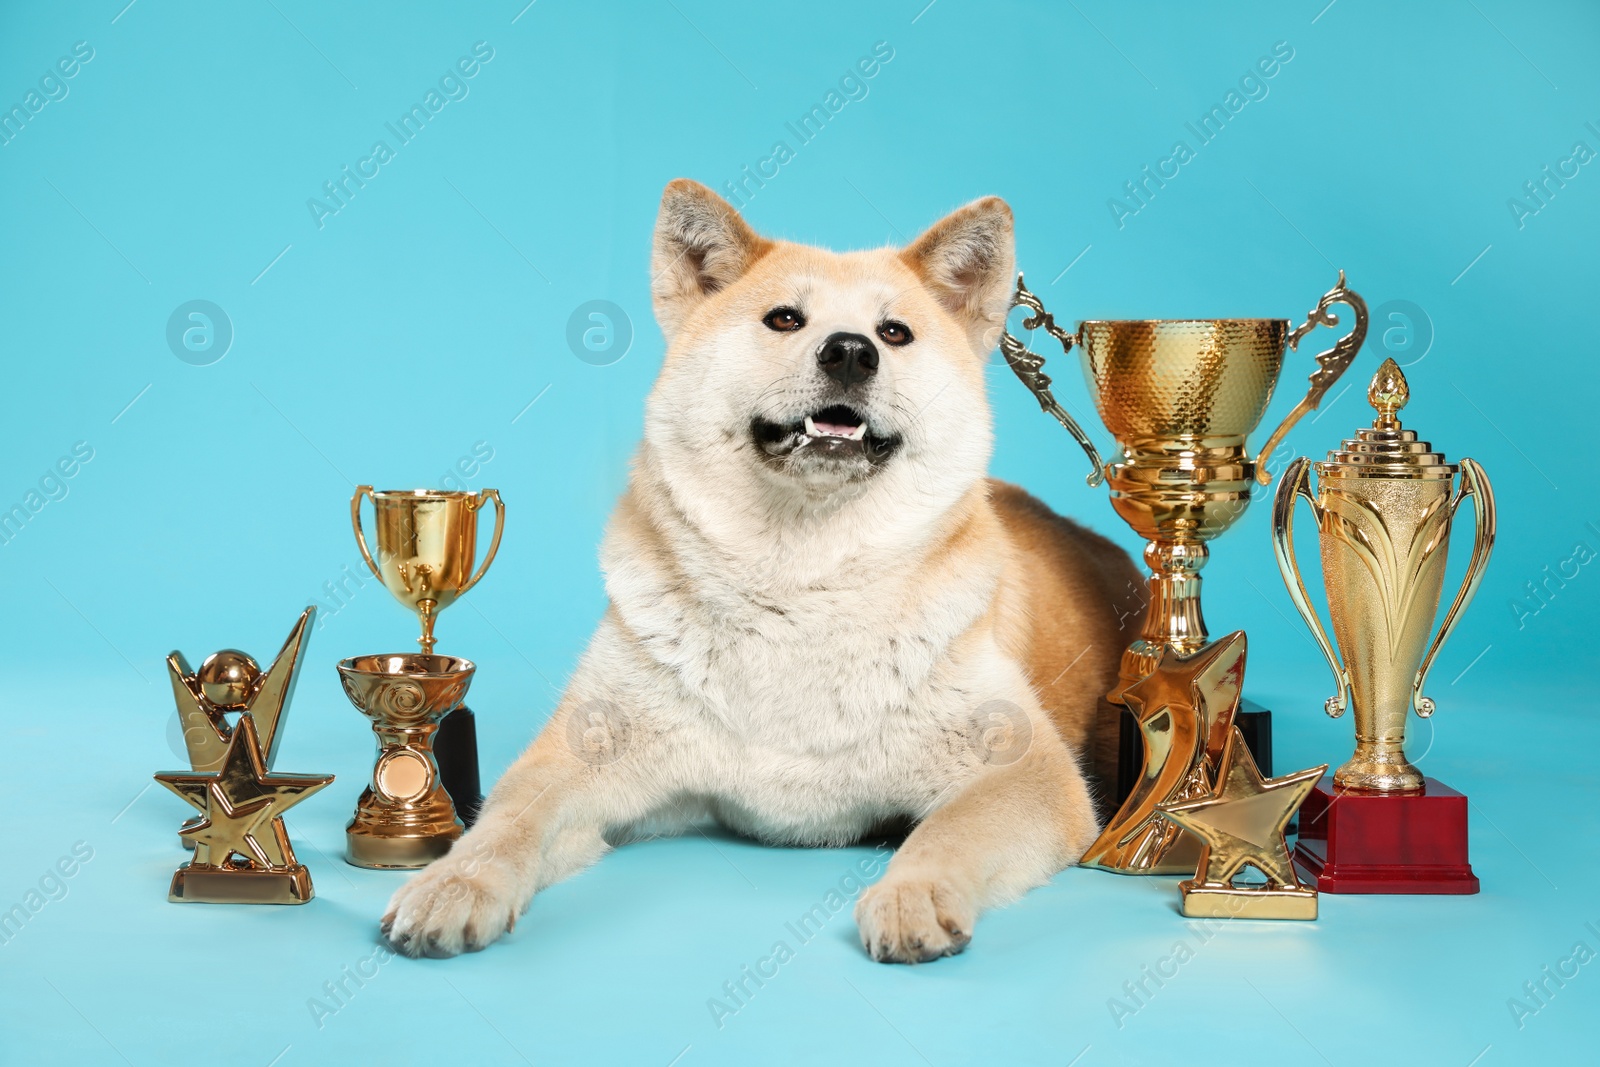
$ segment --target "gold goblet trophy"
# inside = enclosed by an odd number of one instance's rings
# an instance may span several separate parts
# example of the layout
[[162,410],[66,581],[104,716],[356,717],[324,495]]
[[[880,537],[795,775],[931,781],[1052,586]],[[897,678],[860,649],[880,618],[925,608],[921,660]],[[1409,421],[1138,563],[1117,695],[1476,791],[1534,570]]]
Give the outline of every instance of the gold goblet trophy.
[[[473,817],[479,800],[475,732],[471,711],[461,705],[476,667],[467,659],[434,654],[436,616],[480,581],[495,557],[503,533],[504,509],[497,489],[477,493],[431,490],[378,491],[359,485],[351,501],[352,523],[362,555],[382,584],[421,619],[420,654],[363,655],[342,661],[338,668],[347,697],[370,720],[380,748],[371,784],[363,793],[347,832],[346,860],[361,867],[418,868],[445,854]],[[496,525],[487,553],[475,570],[478,512],[490,501],[496,508]],[[361,526],[361,501],[365,497],[374,503],[376,559]]]
[[[1208,544],[1236,521],[1248,505],[1253,483],[1271,484],[1264,462],[1298,420],[1314,409],[1355,357],[1367,332],[1368,314],[1363,298],[1346,288],[1342,271],[1337,285],[1321,298],[1304,323],[1292,330],[1284,319],[1084,320],[1071,335],[1059,327],[1019,274],[1015,303],[1035,312],[1022,323],[1029,331],[1042,325],[1069,352],[1077,345],[1096,409],[1119,445],[1119,454],[1107,465],[1084,432],[1051,394],[1042,359],[1006,332],[999,343],[1008,363],[1041,404],[1073,434],[1092,462],[1089,485],[1109,481],[1113,508],[1146,542],[1149,602],[1142,632],[1123,653],[1118,682],[1107,698],[1121,704],[1127,688],[1153,672],[1165,647],[1187,656],[1209,643],[1200,603],[1201,572],[1209,556]],[[1308,391],[1252,458],[1246,442],[1265,412],[1281,370],[1286,348],[1294,349],[1315,326],[1339,324],[1328,308],[1341,302],[1354,310],[1354,327],[1330,349],[1318,355]]]
[[[418,640],[424,654],[432,654],[436,641],[433,634],[436,615],[476,585],[493,561],[503,533],[504,508],[497,489],[485,489],[478,493],[432,490],[374,491],[371,485],[358,486],[351,500],[352,522],[360,550],[370,569],[395,598],[418,614],[423,632]],[[491,500],[496,510],[496,525],[487,554],[475,573],[471,572],[476,554],[477,512]],[[362,528],[360,504],[364,496],[373,502],[378,556],[375,561]]]

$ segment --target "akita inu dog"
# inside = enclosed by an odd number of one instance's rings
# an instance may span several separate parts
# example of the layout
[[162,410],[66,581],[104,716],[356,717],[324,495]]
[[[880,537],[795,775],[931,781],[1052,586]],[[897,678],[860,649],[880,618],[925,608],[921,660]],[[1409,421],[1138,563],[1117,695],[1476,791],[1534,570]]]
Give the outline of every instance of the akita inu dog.
[[875,960],[917,962],[961,951],[982,909],[1012,900],[1076,860],[1098,833],[1087,769],[1106,774],[1114,761],[1116,713],[1104,701],[1137,615],[1112,606],[1140,578],[1123,550],[1050,511],[1020,489],[985,478],[992,438],[984,368],[1007,311],[1014,259],[1012,212],[998,197],[975,201],[940,221],[907,248],[841,253],[761,238],[710,189],[683,179],[667,185],[654,237],[652,300],[669,348],[646,410],[644,440],[600,553],[611,603],[549,723],[491,792],[476,827],[393,896],[381,929],[408,954],[443,956],[482,948],[510,928],[535,894],[632,836],[681,830],[708,820],[769,843],[838,847],[898,819],[916,823],[881,879],[862,894],[854,911],[863,945]]

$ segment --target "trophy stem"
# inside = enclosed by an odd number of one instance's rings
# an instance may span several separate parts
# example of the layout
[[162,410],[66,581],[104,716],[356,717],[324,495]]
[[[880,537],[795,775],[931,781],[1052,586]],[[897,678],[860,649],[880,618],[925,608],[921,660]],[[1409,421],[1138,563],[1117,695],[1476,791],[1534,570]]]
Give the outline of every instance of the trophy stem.
[[435,612],[437,602],[433,600],[423,600],[417,603],[417,607],[422,627],[422,635],[417,639],[424,655],[432,655],[436,641],[434,636]]
[[1108,701],[1122,705],[1127,688],[1153,672],[1159,664],[1164,646],[1170,646],[1180,655],[1191,655],[1209,642],[1200,602],[1201,582],[1200,572],[1209,557],[1209,550],[1203,541],[1150,541],[1144,551],[1144,560],[1151,570],[1147,583],[1149,599],[1143,626],[1139,635],[1123,652],[1117,683],[1108,695]]
[[1336,787],[1343,790],[1401,795],[1423,793],[1425,776],[1407,759],[1404,751],[1405,717],[1410,707],[1400,705],[1382,716],[1359,704],[1356,710],[1356,749],[1351,759],[1337,769],[1334,778]]

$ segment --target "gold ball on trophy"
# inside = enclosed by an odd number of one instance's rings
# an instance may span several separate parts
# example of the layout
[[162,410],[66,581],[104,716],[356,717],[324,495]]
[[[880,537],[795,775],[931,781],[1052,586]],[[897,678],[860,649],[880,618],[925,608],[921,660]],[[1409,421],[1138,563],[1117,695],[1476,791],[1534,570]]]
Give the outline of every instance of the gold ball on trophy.
[[205,698],[218,708],[239,709],[246,707],[254,687],[261,675],[260,667],[252,657],[245,653],[234,649],[223,649],[207,657],[198,670],[196,676]]

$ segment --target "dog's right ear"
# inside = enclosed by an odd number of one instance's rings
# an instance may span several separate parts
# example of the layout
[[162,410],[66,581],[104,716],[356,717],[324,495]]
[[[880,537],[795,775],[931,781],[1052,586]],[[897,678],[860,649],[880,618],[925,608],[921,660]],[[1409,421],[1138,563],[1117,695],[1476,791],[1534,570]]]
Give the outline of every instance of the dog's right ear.
[[737,280],[773,244],[756,234],[728,203],[705,186],[686,178],[669,182],[664,191],[654,235],[652,262],[652,296],[656,316],[669,343],[685,320],[703,300]]

